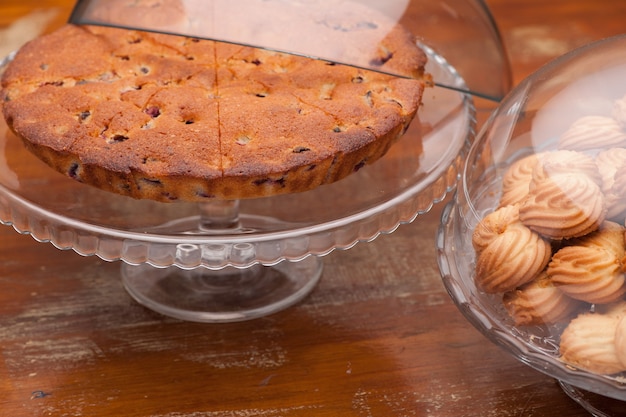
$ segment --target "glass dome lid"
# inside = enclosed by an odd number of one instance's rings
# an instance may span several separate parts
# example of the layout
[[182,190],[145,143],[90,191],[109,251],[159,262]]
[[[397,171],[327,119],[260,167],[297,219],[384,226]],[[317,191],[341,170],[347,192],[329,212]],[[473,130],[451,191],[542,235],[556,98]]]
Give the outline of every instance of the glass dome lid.
[[626,406],[626,263],[626,34],[583,46],[550,63],[523,81],[505,97],[481,129],[468,154],[455,199],[445,210],[438,236],[439,264],[445,285],[454,301],[472,324],[489,339],[532,367],[557,379],[567,394],[597,416],[613,415],[609,410],[624,410]]
[[453,0],[444,2],[425,0],[246,0],[175,0],[165,1],[143,0],[79,0],[70,18],[71,23],[105,25],[197,37],[285,52],[383,72],[402,77],[414,77],[415,74],[400,73],[383,65],[391,53],[385,46],[384,40],[399,28],[414,35],[422,46],[445,58],[460,73],[465,85],[449,85],[435,78],[434,85],[466,91],[498,102],[509,89],[511,83],[508,63],[497,28],[486,5],[480,0]]

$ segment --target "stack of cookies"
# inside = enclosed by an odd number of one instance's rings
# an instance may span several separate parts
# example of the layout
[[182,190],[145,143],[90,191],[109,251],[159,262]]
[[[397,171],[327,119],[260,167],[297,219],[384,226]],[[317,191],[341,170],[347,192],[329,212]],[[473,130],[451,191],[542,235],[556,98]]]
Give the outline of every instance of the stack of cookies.
[[560,329],[559,339],[561,359],[567,364],[599,374],[613,374],[626,371],[626,251],[625,238],[626,202],[626,126],[626,98],[615,103],[613,114],[605,116],[585,116],[577,120],[558,139],[558,149],[533,154],[516,161],[504,173],[499,207],[483,219],[474,230],[472,241],[476,254],[475,281],[478,288],[489,294],[501,294],[504,306],[517,326],[554,325],[550,328]]

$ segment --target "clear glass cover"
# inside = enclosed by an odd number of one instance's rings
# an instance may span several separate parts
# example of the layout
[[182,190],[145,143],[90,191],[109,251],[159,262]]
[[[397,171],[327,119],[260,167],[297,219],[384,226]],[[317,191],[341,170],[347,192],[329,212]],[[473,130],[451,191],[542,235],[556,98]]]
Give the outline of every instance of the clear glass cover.
[[[474,96],[497,102],[510,88],[510,73],[500,37],[486,5],[481,0],[453,0],[445,2],[397,0],[386,1],[364,0],[170,0],[90,0],[77,2],[70,23],[115,26],[198,37],[271,49],[381,71],[389,52],[380,40],[399,30],[424,50],[428,60],[425,70],[435,81],[424,93],[423,105],[408,130],[381,159],[336,183],[303,193],[238,201],[215,201],[207,203],[166,203],[128,198],[84,185],[54,171],[30,153],[4,123],[0,122],[0,222],[62,249],[71,249],[82,255],[94,255],[109,261],[122,260],[121,278],[129,294],[140,303],[163,314],[186,320],[206,322],[240,321],[267,315],[296,303],[311,291],[322,274],[321,256],[394,231],[400,224],[410,222],[440,201],[456,187],[460,167],[474,135],[475,115]],[[392,75],[407,77],[415,74],[398,74],[391,71]]]
[[626,326],[624,225],[626,214],[626,123],[626,36],[619,36],[586,46],[560,58],[526,79],[505,98],[481,130],[469,152],[455,199],[445,210],[437,240],[440,267],[446,288],[463,314],[492,341],[506,349],[521,361],[560,380],[573,393],[578,388],[617,400],[626,401]]
[[501,99],[510,87],[510,72],[499,34],[488,9],[481,0],[452,0],[446,1],[414,0],[185,0],[155,1],[151,0],[79,0],[69,20],[74,23],[115,26],[204,38],[281,51],[384,72],[403,77],[414,76],[383,65],[391,51],[387,50],[384,41],[397,26],[415,35],[419,42],[450,61],[464,79],[464,85],[450,84],[448,80],[434,78],[436,84],[453,88],[466,88],[474,94],[496,100]]

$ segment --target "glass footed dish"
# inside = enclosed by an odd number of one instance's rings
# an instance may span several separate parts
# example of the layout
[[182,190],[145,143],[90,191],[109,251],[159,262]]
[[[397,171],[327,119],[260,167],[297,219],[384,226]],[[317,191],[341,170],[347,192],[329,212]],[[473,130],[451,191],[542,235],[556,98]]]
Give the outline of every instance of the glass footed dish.
[[[407,132],[382,159],[341,181],[304,193],[249,200],[202,203],[162,203],[119,196],[77,182],[52,170],[28,152],[2,121],[0,125],[0,222],[64,250],[72,250],[84,256],[94,255],[107,261],[122,261],[121,274],[126,289],[140,303],[163,314],[185,320],[205,322],[239,321],[267,315],[296,303],[311,291],[321,276],[322,264],[320,257],[336,249],[347,249],[359,242],[370,241],[382,233],[392,233],[400,224],[413,221],[419,214],[427,212],[456,185],[459,166],[467,150],[474,123],[472,98],[453,90],[434,87],[425,91],[423,107]],[[464,89],[463,80],[443,58],[430,51],[430,62],[427,69],[437,79]]]
[[626,408],[626,345],[623,338],[626,327],[624,264],[624,224],[626,216],[626,188],[620,188],[626,174],[626,36],[618,36],[580,48],[554,61],[523,81],[506,96],[481,129],[469,152],[453,201],[445,207],[437,237],[438,261],[444,283],[451,297],[465,317],[491,341],[503,348],[523,363],[558,380],[565,392],[595,416],[621,415]]

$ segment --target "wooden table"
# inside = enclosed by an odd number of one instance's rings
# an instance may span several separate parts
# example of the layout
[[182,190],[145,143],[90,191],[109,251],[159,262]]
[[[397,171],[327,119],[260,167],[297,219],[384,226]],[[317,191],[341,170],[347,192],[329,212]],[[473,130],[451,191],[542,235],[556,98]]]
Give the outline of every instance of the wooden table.
[[[298,305],[278,314],[248,322],[210,325],[177,321],[152,312],[134,303],[121,286],[119,264],[65,252],[17,233],[10,227],[0,226],[0,416],[38,416],[271,417],[317,416],[394,417],[427,416],[583,416],[588,415],[563,393],[554,380],[523,365],[483,337],[465,321],[444,290],[436,263],[434,239],[443,204],[439,204],[429,213],[387,235],[345,251],[336,251],[326,257],[323,278],[311,295]],[[488,0],[510,53],[515,84],[552,58],[591,41],[626,31],[626,2],[615,0]],[[4,0],[0,4],[0,48],[4,54],[37,33],[60,25],[68,16],[72,1]]]

